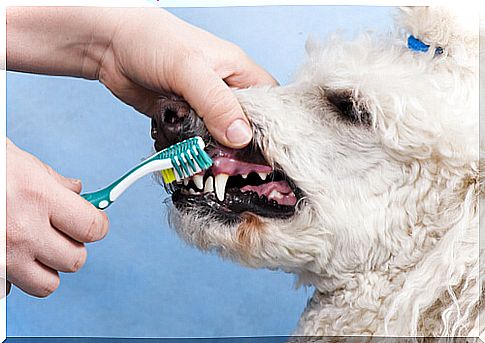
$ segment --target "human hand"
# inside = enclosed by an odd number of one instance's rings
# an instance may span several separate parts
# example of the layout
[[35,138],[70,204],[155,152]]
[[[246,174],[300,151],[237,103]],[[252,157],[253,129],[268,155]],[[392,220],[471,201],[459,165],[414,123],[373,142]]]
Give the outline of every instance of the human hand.
[[276,85],[275,81],[270,75],[257,65],[236,45],[218,38],[179,19],[166,11],[146,8],[146,9],[111,10],[109,16],[112,20],[119,21],[111,39],[111,43],[102,56],[97,73],[97,78],[119,98],[143,113],[150,115],[156,110],[156,103],[161,94],[176,94],[182,96],[203,119],[208,129],[215,138],[224,145],[236,148],[244,147],[252,139],[252,133],[247,119],[234,95],[228,86],[240,88],[263,84]]
[[59,75],[79,76],[90,79],[98,79],[116,96],[141,112],[150,116],[156,109],[156,103],[160,96],[173,94],[183,97],[203,119],[209,131],[221,143],[229,147],[238,148],[245,146],[253,136],[248,121],[230,87],[241,88],[264,84],[275,85],[276,81],[270,75],[257,65],[236,45],[216,37],[179,19],[163,9],[155,8],[88,8],[47,7],[17,8],[7,8],[7,69]]
[[87,253],[83,243],[97,241],[104,237],[108,230],[108,220],[106,214],[98,210],[78,195],[82,189],[80,181],[63,177],[38,159],[20,149],[7,139],[6,157],[7,189],[7,280],[31,295],[42,297],[49,296],[58,286],[60,281],[58,272],[77,272],[85,262]]

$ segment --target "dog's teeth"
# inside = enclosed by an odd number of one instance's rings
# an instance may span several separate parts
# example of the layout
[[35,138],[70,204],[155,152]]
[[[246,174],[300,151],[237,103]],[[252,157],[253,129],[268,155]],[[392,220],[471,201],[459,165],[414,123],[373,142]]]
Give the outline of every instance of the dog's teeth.
[[274,190],[269,194],[268,199],[272,199],[275,200],[273,199],[279,200],[283,198],[283,195],[279,192],[276,190]]
[[184,186],[188,186],[189,181],[190,180],[186,178],[182,180],[184,181],[183,182]]
[[248,174],[241,174],[242,178],[245,179],[248,177]]
[[266,180],[266,179],[268,175],[268,173],[258,173],[258,174],[262,180]]
[[202,190],[204,188],[203,177],[202,175],[198,174],[199,175],[194,175],[193,178],[192,178],[196,186],[199,190]]
[[195,195],[196,194],[195,189],[194,191],[191,187],[189,190],[189,194],[191,195]]
[[216,195],[219,201],[223,201],[224,200],[226,184],[229,176],[228,174],[223,174],[223,173],[215,176],[215,183],[214,183]]
[[209,193],[214,191],[214,186],[213,177],[211,176],[209,176],[206,180],[204,188],[204,193]]

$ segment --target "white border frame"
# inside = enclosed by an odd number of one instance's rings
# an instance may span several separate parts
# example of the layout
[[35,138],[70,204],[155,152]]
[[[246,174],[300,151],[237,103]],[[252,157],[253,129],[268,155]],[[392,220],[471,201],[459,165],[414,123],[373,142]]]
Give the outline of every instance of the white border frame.
[[[359,5],[382,6],[418,5],[447,5],[456,6],[456,1],[448,0],[408,0],[404,1],[394,0],[347,0],[338,2],[333,0],[220,0],[6,0],[0,7],[0,21],[6,24],[6,6],[81,6],[114,7],[219,7],[252,6],[291,5]],[[0,129],[6,138],[6,25],[0,25],[0,106],[1,120]],[[0,174],[0,213],[2,220],[2,230],[5,230],[6,207],[6,176],[5,163],[1,163]],[[0,235],[0,283],[3,283],[3,290],[5,290],[6,231]],[[1,293],[2,285],[0,285],[0,340],[4,341],[6,337],[6,297]],[[474,0],[462,0],[459,6],[473,6],[478,9],[482,17],[484,13],[485,3]],[[5,149],[5,144],[0,144],[0,158],[6,162]]]

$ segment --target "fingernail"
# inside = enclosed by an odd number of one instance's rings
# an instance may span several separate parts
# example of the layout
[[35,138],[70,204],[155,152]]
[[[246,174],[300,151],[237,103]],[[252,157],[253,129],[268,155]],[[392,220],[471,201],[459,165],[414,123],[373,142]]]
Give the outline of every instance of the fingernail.
[[226,136],[230,143],[238,146],[247,144],[251,141],[252,137],[252,132],[250,127],[245,121],[241,119],[237,119],[227,128],[226,132]]

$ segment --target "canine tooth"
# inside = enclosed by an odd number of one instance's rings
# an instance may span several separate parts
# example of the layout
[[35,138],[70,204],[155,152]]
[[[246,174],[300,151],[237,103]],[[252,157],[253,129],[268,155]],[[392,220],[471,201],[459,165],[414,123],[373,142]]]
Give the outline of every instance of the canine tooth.
[[202,175],[194,175],[193,178],[192,178],[197,188],[201,190],[202,189],[204,188],[203,177]]
[[224,200],[226,184],[229,176],[228,174],[222,174],[224,173],[216,175],[215,178],[215,183],[214,183],[216,195],[219,201],[223,201]]
[[184,186],[188,186],[189,180],[190,179],[184,178],[183,181]]
[[194,195],[196,194],[195,189],[194,191],[191,187],[189,190],[189,194]]
[[204,188],[204,193],[214,192],[214,186],[213,177],[211,176],[209,176],[206,180]]
[[266,179],[268,175],[268,173],[258,173],[258,174],[262,180],[266,180]]
[[241,174],[242,178],[245,179],[248,177],[248,174]]

